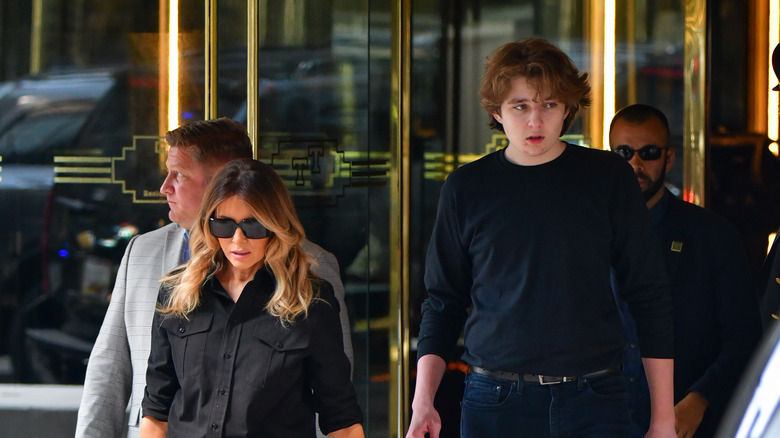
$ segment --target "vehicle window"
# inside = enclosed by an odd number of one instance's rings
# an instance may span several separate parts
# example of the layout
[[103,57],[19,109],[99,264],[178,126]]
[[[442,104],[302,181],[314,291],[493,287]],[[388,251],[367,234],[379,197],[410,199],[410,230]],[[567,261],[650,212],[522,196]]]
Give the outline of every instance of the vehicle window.
[[78,102],[56,108],[49,108],[29,114],[5,131],[0,138],[0,153],[5,163],[34,164],[49,164],[56,151],[69,147],[80,130],[93,106],[92,104]]

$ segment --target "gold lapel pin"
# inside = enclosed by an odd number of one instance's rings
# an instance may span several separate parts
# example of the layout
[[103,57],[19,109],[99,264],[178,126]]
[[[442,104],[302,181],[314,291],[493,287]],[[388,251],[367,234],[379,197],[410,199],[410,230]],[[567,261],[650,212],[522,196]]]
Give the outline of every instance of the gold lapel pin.
[[671,245],[671,251],[676,252],[682,252],[683,242],[677,241],[673,241]]

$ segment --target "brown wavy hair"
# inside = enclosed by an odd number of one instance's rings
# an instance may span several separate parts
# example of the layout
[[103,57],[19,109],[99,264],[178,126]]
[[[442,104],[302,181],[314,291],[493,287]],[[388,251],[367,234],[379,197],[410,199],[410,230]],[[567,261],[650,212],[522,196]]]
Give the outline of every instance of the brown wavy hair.
[[490,116],[490,127],[504,133],[503,125],[493,117],[493,113],[500,113],[500,108],[511,88],[512,82],[516,77],[523,77],[528,81],[530,86],[539,91],[549,92],[553,98],[563,103],[569,112],[563,124],[560,135],[566,134],[580,108],[589,106],[591,101],[589,96],[590,90],[587,73],[580,73],[571,59],[554,45],[541,38],[529,38],[508,43],[498,48],[488,57],[480,89],[481,103]]
[[209,232],[208,224],[220,203],[236,195],[246,203],[255,218],[270,231],[264,262],[274,275],[277,283],[276,288],[266,307],[267,311],[281,320],[285,324],[291,323],[300,315],[306,316],[309,306],[314,298],[314,290],[309,276],[310,258],[301,246],[305,238],[305,234],[287,190],[281,178],[270,166],[252,159],[234,160],[224,166],[209,184],[194,227],[190,232],[191,258],[185,269],[173,272],[160,281],[172,291],[168,300],[158,311],[184,318],[199,305],[201,288],[205,281],[227,269],[229,262],[221,249],[218,239]]

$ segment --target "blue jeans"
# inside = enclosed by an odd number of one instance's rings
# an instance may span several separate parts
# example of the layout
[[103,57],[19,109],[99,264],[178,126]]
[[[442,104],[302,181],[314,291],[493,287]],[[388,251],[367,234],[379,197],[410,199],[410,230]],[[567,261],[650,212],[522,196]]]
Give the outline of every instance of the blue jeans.
[[461,438],[504,437],[585,437],[602,438],[609,437],[624,438],[630,436],[630,425],[626,379],[621,373],[615,373],[587,380],[549,385],[496,379],[472,373],[466,377],[463,401],[461,407]]

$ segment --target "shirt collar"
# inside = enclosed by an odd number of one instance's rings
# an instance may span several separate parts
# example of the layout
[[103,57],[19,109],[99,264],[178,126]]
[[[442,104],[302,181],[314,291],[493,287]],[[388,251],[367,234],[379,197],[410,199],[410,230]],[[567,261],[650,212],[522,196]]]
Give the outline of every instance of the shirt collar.
[[663,217],[668,209],[669,203],[670,192],[664,188],[664,192],[661,198],[658,203],[649,210],[652,222],[655,230],[658,231]]

